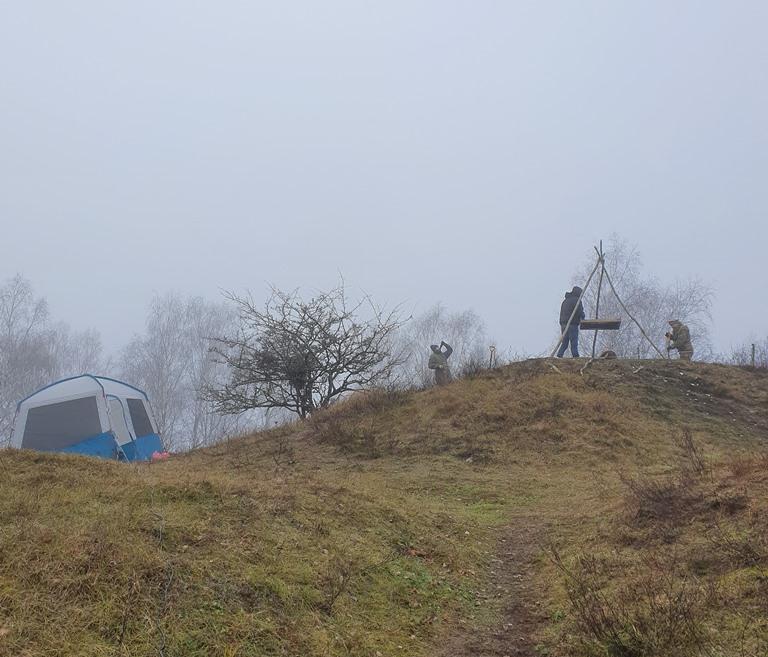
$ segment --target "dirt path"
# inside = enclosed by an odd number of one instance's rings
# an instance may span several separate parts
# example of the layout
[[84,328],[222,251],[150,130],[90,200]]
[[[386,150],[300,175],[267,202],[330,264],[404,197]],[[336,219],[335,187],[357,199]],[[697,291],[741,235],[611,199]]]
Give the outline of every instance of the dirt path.
[[435,657],[536,657],[535,643],[532,637],[535,631],[545,620],[538,604],[538,598],[533,579],[535,560],[540,551],[545,532],[542,526],[531,526],[531,517],[520,517],[512,520],[502,533],[489,580],[479,596],[480,603],[492,605],[501,609],[500,624],[490,628],[469,619],[459,623],[436,651]]

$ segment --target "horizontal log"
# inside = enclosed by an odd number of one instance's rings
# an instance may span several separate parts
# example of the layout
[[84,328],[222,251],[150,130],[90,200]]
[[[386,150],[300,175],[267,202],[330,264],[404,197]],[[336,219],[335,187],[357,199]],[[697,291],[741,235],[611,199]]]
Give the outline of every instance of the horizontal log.
[[580,330],[617,330],[620,328],[622,319],[618,318],[607,318],[605,319],[585,319],[580,322]]

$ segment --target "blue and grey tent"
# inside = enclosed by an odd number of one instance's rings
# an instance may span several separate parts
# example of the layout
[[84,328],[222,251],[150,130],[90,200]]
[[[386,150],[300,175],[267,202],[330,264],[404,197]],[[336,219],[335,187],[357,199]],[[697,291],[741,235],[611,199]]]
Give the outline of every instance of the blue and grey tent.
[[111,459],[128,460],[150,460],[154,452],[164,450],[146,393],[128,384],[109,378],[86,374],[54,382],[18,402],[11,445],[17,448],[82,454]]

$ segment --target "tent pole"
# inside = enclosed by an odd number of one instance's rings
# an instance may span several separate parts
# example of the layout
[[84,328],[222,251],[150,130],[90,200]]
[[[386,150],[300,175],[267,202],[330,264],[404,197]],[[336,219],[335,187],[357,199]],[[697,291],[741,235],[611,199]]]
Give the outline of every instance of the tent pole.
[[[600,274],[597,293],[595,315],[595,319],[599,319],[599,314],[601,291],[605,270],[603,248],[602,240],[600,240],[600,246],[598,255],[602,264]],[[596,343],[598,335],[598,330],[595,328],[593,339],[591,358],[594,359],[596,351]]]
[[594,275],[602,261],[602,257],[598,255],[598,260],[582,290],[582,291],[576,303],[563,332],[561,334],[557,344],[550,355],[550,358],[554,357],[562,343],[569,329],[578,309],[580,303]]
[[665,358],[653,341],[649,337],[641,325],[629,311],[618,294],[614,286],[610,276],[606,268],[605,272],[605,276],[616,298],[624,311],[627,315],[638,327],[642,334],[649,343],[662,359]]

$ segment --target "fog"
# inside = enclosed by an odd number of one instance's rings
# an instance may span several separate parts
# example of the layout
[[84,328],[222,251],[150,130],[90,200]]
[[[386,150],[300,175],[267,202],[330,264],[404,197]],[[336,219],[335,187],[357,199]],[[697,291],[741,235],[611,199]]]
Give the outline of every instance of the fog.
[[562,293],[599,238],[615,233],[639,246],[647,273],[665,281],[699,275],[715,287],[712,337],[718,350],[768,330],[762,268],[768,233],[768,125],[768,4],[757,2],[608,3],[604,2],[180,2],[29,2],[0,2],[0,217],[3,239],[0,280],[21,272],[50,303],[52,315],[79,329],[97,328],[108,351],[118,350],[143,324],[151,295],[171,290],[219,300],[222,288],[266,295],[268,282],[283,288],[328,289],[342,274],[348,285],[385,302],[420,310],[440,300],[452,309],[474,308],[500,347],[539,354],[553,342]]

